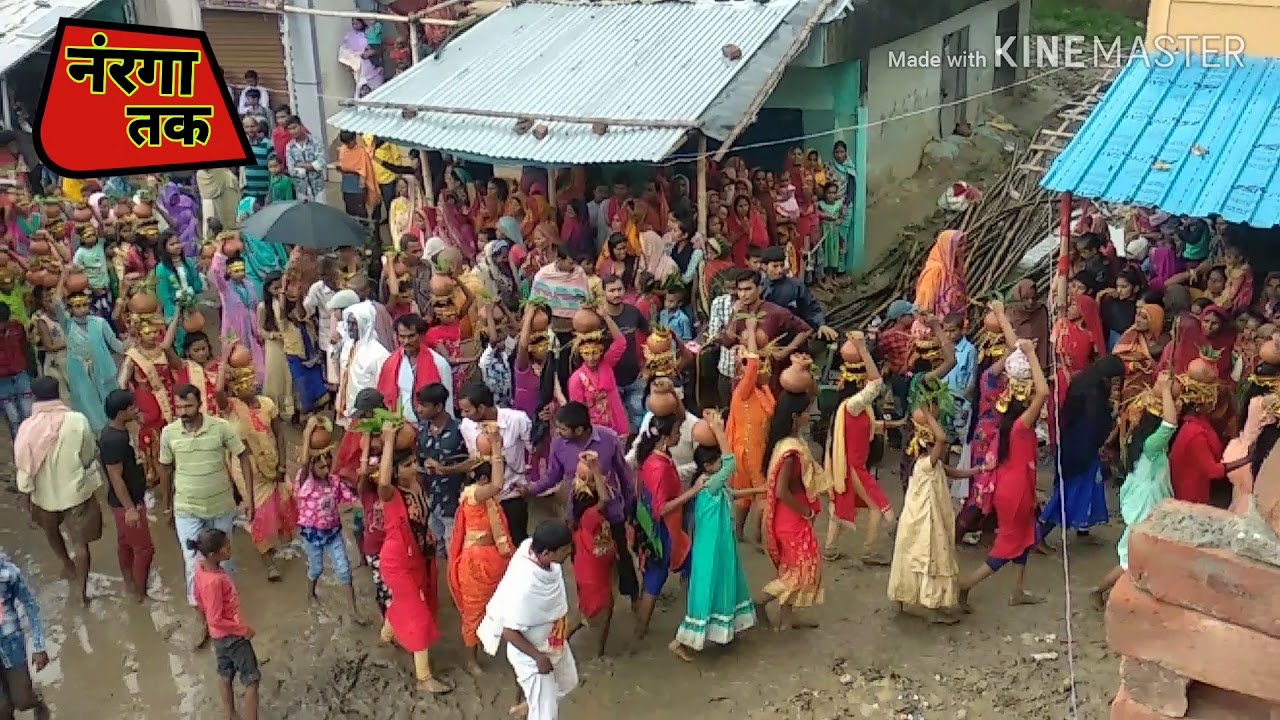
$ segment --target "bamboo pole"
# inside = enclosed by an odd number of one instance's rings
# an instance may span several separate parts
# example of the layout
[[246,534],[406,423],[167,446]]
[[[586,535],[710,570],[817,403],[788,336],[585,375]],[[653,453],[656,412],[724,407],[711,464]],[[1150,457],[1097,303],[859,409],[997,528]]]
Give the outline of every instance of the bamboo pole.
[[423,179],[423,186],[425,190],[427,203],[429,207],[436,207],[436,195],[433,181],[433,177],[429,152],[422,147],[419,152],[420,167]]
[[409,28],[411,59],[411,63],[415,65],[419,62],[420,58],[419,33],[419,28],[417,23],[410,23]]
[[558,207],[557,200],[557,190],[556,185],[557,175],[556,168],[547,165],[546,169],[548,178],[547,185],[547,201],[552,212],[556,212]]
[[[310,8],[305,8],[281,4],[276,7],[283,12],[304,15],[353,19],[369,19],[388,22],[411,23],[410,17],[391,14],[369,13],[357,11],[335,10],[326,10]],[[415,21],[422,24],[452,27],[459,25],[461,21],[430,18],[422,18]]]
[[442,106],[422,105],[364,100],[343,100],[338,104],[342,107],[401,110],[517,120],[537,120],[575,124],[598,125],[651,129],[673,129],[692,130],[701,129],[702,121],[627,119],[567,116],[555,114],[474,109]]
[[447,0],[439,4],[408,14],[409,20],[416,20],[427,17],[432,13],[453,8],[459,5],[468,5],[473,0]]
[[704,134],[699,133],[698,144],[697,171],[697,198],[698,232],[706,237],[708,229],[709,214],[708,191],[708,175],[707,140]]

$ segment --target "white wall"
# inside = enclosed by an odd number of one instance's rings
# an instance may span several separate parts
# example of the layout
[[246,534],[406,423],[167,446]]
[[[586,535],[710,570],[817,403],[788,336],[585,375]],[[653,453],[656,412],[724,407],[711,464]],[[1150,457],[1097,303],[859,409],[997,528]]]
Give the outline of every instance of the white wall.
[[[946,62],[940,67],[890,67],[890,57],[897,55],[941,57],[944,36],[968,26],[968,48],[986,57],[986,63],[975,61],[965,63],[967,94],[972,98],[966,103],[965,118],[971,122],[979,118],[981,110],[991,97],[973,98],[992,89],[994,77],[997,13],[1015,3],[1010,0],[992,0],[893,43],[873,48],[869,53],[866,102],[870,124],[941,104],[941,84]],[[908,177],[919,168],[923,148],[929,141],[940,137],[940,111],[930,110],[918,114],[874,125],[868,129],[868,181],[871,186]],[[1015,0],[1020,3],[1019,33],[1028,33],[1032,0]]]
[[139,0],[133,3],[135,17],[138,24],[182,29],[197,30],[202,28],[200,10],[197,0]]

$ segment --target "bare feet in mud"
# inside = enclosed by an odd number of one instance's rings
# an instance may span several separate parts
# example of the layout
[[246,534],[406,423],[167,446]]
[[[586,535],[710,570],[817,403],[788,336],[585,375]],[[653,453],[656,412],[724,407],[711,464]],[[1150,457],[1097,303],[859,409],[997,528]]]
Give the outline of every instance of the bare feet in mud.
[[1090,599],[1095,608],[1099,611],[1104,611],[1107,603],[1106,591],[1101,589],[1095,588],[1089,592]]
[[464,671],[470,675],[477,678],[482,677],[484,673],[483,669],[477,662],[469,661],[464,666]]
[[770,626],[771,624],[767,609],[767,603],[754,603],[757,621],[758,626]]
[[508,713],[511,717],[518,718],[522,718],[527,717],[529,711],[527,703],[523,703],[523,702],[509,708]]
[[451,691],[452,687],[433,677],[417,681],[417,687],[419,691],[431,694],[445,694]]
[[947,611],[939,610],[930,610],[927,616],[927,620],[932,624],[949,625],[953,625],[960,622],[960,617]]
[[210,636],[207,627],[203,627],[197,640],[194,644],[193,649],[198,650],[204,649],[209,644]]
[[869,567],[886,567],[891,565],[891,559],[879,553],[870,553],[862,555],[860,559],[862,564]]
[[969,591],[967,590],[960,591],[957,607],[960,612],[964,614],[972,614],[972,608],[969,603]]
[[775,632],[781,632],[789,630],[807,630],[816,629],[820,626],[817,622],[802,620],[792,620],[784,624],[780,623],[774,626]]
[[690,663],[694,662],[694,658],[689,654],[687,649],[681,642],[674,640],[668,645],[668,649],[679,658],[686,663]]

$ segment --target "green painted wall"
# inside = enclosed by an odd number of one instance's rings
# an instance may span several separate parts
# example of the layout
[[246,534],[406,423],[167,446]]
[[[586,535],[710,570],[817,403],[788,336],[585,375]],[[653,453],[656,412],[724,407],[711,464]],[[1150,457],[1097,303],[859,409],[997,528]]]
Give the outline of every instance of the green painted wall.
[[[802,111],[802,130],[807,139],[779,146],[772,151],[780,157],[790,147],[797,145],[817,149],[824,158],[830,158],[833,146],[838,141],[844,141],[849,148],[861,179],[866,177],[867,112],[862,103],[860,66],[857,60],[820,67],[788,67],[777,86],[764,105],[765,109],[795,108]],[[860,270],[865,259],[865,234],[866,190],[865,183],[859,182],[859,194],[855,207],[856,220],[853,240],[854,271]]]

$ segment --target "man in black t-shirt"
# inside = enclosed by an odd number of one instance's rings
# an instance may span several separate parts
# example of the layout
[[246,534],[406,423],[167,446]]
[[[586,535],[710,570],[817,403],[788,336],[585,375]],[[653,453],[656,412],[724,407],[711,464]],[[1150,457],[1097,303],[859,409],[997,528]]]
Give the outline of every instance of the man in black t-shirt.
[[148,577],[154,552],[154,547],[149,529],[145,502],[146,480],[127,429],[127,423],[135,419],[137,412],[134,395],[130,391],[119,389],[109,393],[105,401],[105,412],[109,419],[99,438],[99,451],[101,462],[108,479],[108,504],[115,517],[119,560],[125,584],[139,603],[145,602]]
[[650,333],[649,321],[636,307],[624,301],[626,289],[625,284],[619,276],[607,275],[601,279],[606,302],[606,309],[626,338],[626,351],[614,368],[615,380],[625,407],[632,433],[637,432],[644,415],[645,382],[640,376],[640,358],[637,341],[637,331],[645,335]]

